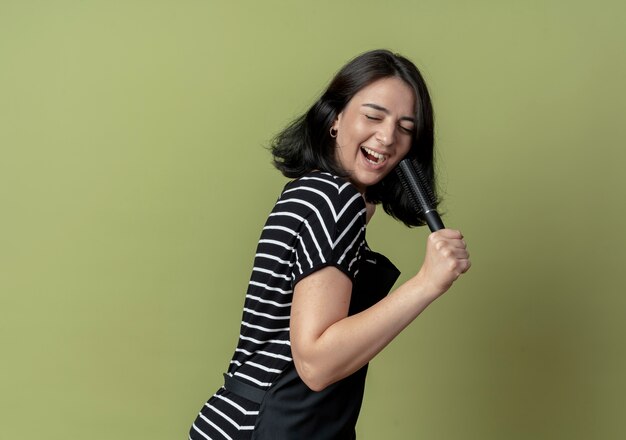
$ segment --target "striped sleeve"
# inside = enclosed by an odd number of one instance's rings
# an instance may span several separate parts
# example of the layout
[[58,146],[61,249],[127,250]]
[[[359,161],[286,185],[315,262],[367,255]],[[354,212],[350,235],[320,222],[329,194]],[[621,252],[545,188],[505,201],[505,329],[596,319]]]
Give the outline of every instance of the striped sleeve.
[[300,179],[286,189],[278,203],[281,207],[282,214],[297,222],[293,254],[294,262],[292,269],[292,286],[304,277],[326,266],[335,266],[353,280],[358,271],[358,261],[365,244],[365,232],[366,218],[365,201],[355,187],[348,183],[328,175],[318,175]]

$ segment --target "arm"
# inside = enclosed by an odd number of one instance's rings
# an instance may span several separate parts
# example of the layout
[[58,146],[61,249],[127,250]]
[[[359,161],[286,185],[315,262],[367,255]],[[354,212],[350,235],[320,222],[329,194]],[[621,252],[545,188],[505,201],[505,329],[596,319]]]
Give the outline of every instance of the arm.
[[294,362],[299,375],[309,388],[318,391],[356,371],[367,363],[387,345],[433,301],[450,288],[453,282],[470,267],[469,256],[460,231],[444,229],[429,235],[424,264],[418,273],[385,298],[370,308],[356,315],[348,316],[352,284],[350,279],[336,267],[326,267],[306,277],[296,284],[291,311],[291,343]]

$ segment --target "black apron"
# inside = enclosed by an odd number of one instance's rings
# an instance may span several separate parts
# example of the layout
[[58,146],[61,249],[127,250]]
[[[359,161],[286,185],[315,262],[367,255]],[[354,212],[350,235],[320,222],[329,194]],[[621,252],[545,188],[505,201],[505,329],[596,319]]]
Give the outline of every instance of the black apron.
[[[309,389],[300,378],[292,361],[260,399],[258,392],[256,398],[261,405],[252,436],[252,440],[348,440],[356,438],[355,427],[361,406],[364,390],[367,369],[366,365],[351,375],[331,385],[318,393]],[[400,274],[397,268],[384,256],[368,250],[363,256],[358,273],[353,286],[349,311],[350,316],[370,307],[387,295]],[[226,389],[237,394],[246,393],[245,388],[241,389],[237,383],[230,383],[227,377]]]

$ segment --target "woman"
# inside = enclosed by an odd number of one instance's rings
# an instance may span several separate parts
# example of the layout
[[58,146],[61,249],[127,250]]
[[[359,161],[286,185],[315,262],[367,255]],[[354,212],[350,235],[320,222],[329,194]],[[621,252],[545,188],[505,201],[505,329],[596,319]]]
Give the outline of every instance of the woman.
[[272,146],[275,166],[287,177],[296,179],[286,185],[261,233],[245,303],[239,341],[225,378],[225,385],[205,404],[190,430],[190,439],[352,439],[361,404],[368,362],[470,267],[469,256],[460,231],[444,229],[429,235],[424,262],[419,272],[387,296],[400,272],[383,256],[370,250],[365,239],[366,224],[375,212],[375,204],[382,203],[386,212],[410,226],[423,225],[392,170],[407,155],[420,163],[433,187],[433,117],[429,95],[418,69],[407,59],[382,49],[361,54],[342,68],[312,108],[278,135]]

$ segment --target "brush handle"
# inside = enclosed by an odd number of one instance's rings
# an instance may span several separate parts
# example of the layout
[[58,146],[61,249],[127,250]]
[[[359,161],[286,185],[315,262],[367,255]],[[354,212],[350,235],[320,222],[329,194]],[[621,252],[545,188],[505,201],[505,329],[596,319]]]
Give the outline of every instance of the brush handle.
[[415,169],[409,158],[401,160],[398,167],[406,184],[414,199],[422,210],[424,218],[432,233],[445,227],[438,213],[429,201],[427,185],[424,178],[421,175],[419,171]]
[[441,229],[444,229],[445,227],[437,211],[433,209],[429,210],[431,211],[427,211],[423,214],[431,232],[434,232]]

